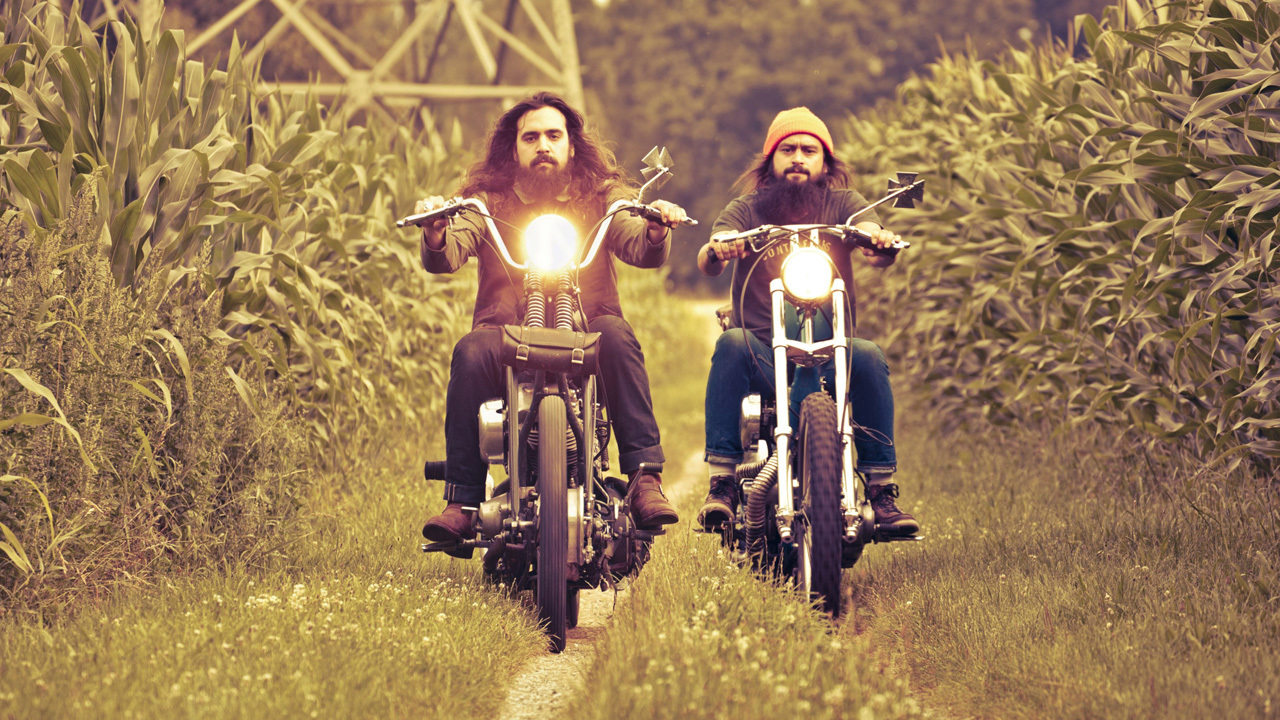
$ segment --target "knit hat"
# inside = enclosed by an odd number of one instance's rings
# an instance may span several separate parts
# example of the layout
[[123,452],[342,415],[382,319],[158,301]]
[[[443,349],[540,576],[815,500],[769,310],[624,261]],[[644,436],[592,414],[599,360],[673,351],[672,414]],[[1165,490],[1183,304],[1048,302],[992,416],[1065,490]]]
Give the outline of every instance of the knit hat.
[[827,125],[806,107],[796,107],[778,113],[770,125],[763,149],[763,154],[767,156],[771,154],[782,140],[791,135],[799,133],[811,134],[821,141],[828,153],[833,153],[833,144]]

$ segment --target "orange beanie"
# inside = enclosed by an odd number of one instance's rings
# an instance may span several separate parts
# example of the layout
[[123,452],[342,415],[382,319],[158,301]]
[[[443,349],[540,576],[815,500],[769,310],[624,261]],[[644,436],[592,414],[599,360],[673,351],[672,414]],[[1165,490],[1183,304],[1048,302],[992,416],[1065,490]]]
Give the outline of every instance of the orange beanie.
[[782,140],[788,136],[799,133],[811,134],[820,140],[829,153],[834,153],[832,140],[827,125],[806,107],[796,107],[778,113],[770,125],[763,149],[763,154],[767,156],[771,154]]

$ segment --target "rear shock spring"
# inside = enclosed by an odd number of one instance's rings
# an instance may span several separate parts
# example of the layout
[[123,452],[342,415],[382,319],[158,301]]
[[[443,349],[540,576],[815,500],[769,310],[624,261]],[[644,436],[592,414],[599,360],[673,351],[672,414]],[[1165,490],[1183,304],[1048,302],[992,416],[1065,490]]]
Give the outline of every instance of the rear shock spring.
[[555,328],[560,329],[572,330],[574,317],[574,289],[572,280],[568,272],[564,271],[558,275],[555,302]]
[[[576,477],[578,455],[578,447],[576,438],[570,428],[566,428],[566,453],[568,464],[568,477]],[[529,462],[531,467],[537,467],[538,453],[540,441],[538,428],[536,424],[531,428],[528,438],[528,444],[530,452]]]
[[535,271],[531,271],[525,275],[525,287],[527,302],[524,325],[528,327],[546,327],[546,299],[543,291],[541,274]]

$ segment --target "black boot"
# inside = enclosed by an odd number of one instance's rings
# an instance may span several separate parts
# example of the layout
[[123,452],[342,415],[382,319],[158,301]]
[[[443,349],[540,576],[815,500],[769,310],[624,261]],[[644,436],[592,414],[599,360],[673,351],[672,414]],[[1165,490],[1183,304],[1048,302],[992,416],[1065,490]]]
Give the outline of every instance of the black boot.
[[710,490],[698,515],[698,523],[709,532],[720,526],[730,524],[734,519],[738,503],[737,480],[731,475],[714,475],[710,481]]
[[914,517],[897,507],[895,500],[899,495],[898,484],[890,483],[869,486],[868,490],[869,500],[875,514],[878,531],[883,534],[893,536],[908,536],[915,535],[919,530],[919,525]]

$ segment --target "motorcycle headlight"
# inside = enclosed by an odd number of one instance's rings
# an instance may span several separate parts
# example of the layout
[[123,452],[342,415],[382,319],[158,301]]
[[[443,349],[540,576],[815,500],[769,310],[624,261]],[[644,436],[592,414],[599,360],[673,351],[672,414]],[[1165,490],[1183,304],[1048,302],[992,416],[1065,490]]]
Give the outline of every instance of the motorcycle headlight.
[[825,300],[831,293],[834,274],[832,263],[824,252],[814,247],[804,247],[792,251],[784,262],[781,271],[783,287],[789,295],[799,302],[805,303]]
[[526,251],[531,265],[542,270],[559,270],[572,263],[577,247],[577,233],[573,225],[566,219],[557,215],[544,215],[535,219],[530,223],[525,232]]

